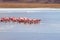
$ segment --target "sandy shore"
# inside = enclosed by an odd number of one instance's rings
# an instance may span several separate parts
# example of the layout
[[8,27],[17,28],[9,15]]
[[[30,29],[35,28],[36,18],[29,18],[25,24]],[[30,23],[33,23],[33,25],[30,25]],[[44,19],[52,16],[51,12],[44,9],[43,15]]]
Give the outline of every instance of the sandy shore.
[[0,3],[0,8],[60,8],[60,4],[47,4],[35,3]]

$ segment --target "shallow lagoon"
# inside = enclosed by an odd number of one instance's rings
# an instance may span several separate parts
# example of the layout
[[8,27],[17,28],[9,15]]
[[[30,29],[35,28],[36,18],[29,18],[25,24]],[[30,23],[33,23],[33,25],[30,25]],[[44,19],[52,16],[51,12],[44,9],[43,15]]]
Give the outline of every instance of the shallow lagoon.
[[6,11],[5,13],[0,13],[0,17],[6,16],[11,17],[12,16],[19,17],[23,17],[34,18],[38,18],[42,20],[40,24],[35,24],[37,25],[33,24],[29,25],[30,24],[25,24],[11,23],[0,23],[0,32],[1,30],[0,35],[0,39],[3,40],[60,40],[59,36],[60,38],[60,33],[59,35],[60,31],[60,10],[38,10],[36,11],[14,11],[10,12]]

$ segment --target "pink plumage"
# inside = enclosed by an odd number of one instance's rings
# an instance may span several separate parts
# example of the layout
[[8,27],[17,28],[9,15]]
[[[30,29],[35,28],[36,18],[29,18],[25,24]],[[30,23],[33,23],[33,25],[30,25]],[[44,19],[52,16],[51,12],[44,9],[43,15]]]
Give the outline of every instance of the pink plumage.
[[0,17],[0,22],[13,22],[22,23],[27,24],[25,23],[32,24],[37,24],[42,20],[38,19],[34,19],[23,17],[17,17],[19,18],[13,17],[2,17],[1,19]]

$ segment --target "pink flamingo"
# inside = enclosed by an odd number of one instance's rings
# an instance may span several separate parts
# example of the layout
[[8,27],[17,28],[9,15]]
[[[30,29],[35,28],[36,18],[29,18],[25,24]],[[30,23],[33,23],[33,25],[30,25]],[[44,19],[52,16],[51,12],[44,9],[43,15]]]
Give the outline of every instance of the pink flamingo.
[[11,20],[9,21],[16,22],[17,22],[17,18],[13,17],[8,18]]

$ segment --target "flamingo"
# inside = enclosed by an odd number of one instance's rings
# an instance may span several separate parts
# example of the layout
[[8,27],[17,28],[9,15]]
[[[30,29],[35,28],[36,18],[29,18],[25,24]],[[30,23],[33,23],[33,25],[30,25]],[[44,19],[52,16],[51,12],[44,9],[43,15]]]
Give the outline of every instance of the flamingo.
[[33,23],[33,19],[29,19],[28,23],[31,24]]
[[11,20],[9,21],[16,22],[17,22],[17,18],[13,17],[8,18]]
[[23,17],[19,17],[17,20],[17,22],[22,23],[24,22],[24,18]]
[[4,17],[4,21],[6,22],[10,22],[9,17]]
[[24,24],[28,23],[30,21],[29,18],[24,18]]
[[38,19],[33,19],[33,23],[36,24],[40,22],[40,20]]
[[17,18],[17,22],[20,23],[21,23],[21,19],[19,18]]
[[5,22],[5,18],[3,17],[1,18],[0,19],[1,22]]
[[0,17],[0,22],[12,22],[10,21],[15,22],[22,23],[26,24],[26,23],[30,24],[34,24],[32,23],[36,24],[40,22],[42,20],[38,19],[34,19],[36,18],[32,19],[24,17],[18,17],[20,18],[12,17],[2,17],[1,19]]

